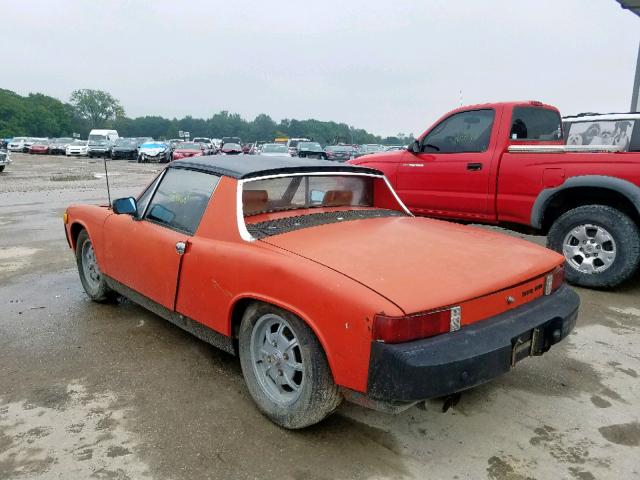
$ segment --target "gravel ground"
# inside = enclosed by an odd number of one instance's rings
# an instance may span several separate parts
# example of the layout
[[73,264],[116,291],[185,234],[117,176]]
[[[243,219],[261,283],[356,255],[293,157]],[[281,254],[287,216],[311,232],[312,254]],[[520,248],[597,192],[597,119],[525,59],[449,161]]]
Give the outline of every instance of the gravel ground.
[[[583,303],[577,327],[571,336],[542,357],[521,362],[512,372],[489,384],[464,393],[456,406],[442,414],[442,401],[428,401],[394,417],[346,404],[324,423],[297,433],[277,428],[257,412],[245,388],[237,360],[200,341],[134,304],[94,305],[84,296],[64,234],[60,215],[70,202],[106,203],[104,169],[101,160],[16,154],[0,179],[0,479],[189,479],[228,478],[293,479],[412,478],[518,480],[529,479],[640,479],[640,277],[613,292],[578,290]],[[138,193],[162,166],[109,161],[113,198]],[[526,237],[540,244],[542,238]]]

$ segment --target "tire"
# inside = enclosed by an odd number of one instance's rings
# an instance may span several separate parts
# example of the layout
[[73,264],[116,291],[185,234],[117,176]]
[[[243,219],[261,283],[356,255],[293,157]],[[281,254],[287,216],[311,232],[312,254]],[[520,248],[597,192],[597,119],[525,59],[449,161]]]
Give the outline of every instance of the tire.
[[[107,303],[113,301],[116,297],[116,293],[111,289],[107,285],[104,277],[101,273],[97,263],[90,238],[86,230],[82,230],[78,236],[76,244],[76,260],[81,282],[86,293],[94,301],[100,303]],[[91,269],[91,264],[87,264],[89,257],[93,257],[93,269]],[[89,248],[91,252],[89,255]]]
[[[300,429],[318,423],[334,411],[341,402],[342,398],[334,381],[323,349],[311,329],[300,319],[289,312],[268,304],[257,302],[249,306],[243,316],[239,333],[239,356],[244,377],[249,391],[259,410],[273,422],[287,429]],[[282,326],[273,335],[281,340],[274,346],[266,343],[266,336],[260,333],[277,327],[273,325]],[[290,391],[280,393],[273,377],[281,380]],[[296,344],[286,348],[282,346],[289,339],[298,339]],[[300,388],[296,391],[289,386],[295,384]],[[268,354],[260,354],[268,349]],[[255,360],[259,355],[263,360]]]
[[[620,284],[632,276],[640,264],[640,230],[631,218],[624,213],[612,207],[601,205],[588,205],[576,208],[565,213],[556,220],[548,233],[547,246],[565,256],[565,275],[568,282],[578,286],[597,288],[611,288]],[[590,272],[584,271],[589,266],[589,262],[597,267]],[[582,257],[585,266],[582,270],[579,262]],[[585,237],[582,232],[587,232],[586,241],[579,240]],[[612,263],[604,265],[604,261]]]
[[5,167],[5,165],[1,165],[3,166],[0,166],[0,173],[2,173],[4,171]]

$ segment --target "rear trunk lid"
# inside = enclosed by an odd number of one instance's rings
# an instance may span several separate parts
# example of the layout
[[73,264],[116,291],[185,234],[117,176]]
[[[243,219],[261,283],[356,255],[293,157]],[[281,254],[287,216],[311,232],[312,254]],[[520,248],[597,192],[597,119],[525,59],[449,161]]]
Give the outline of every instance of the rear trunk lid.
[[[328,224],[267,237],[261,240],[331,268],[372,289],[395,304],[408,314],[459,304],[504,291],[518,297],[514,306],[500,296],[500,307],[485,308],[487,314],[509,309],[541,295],[539,284],[544,275],[562,263],[563,257],[549,250],[526,241],[483,229],[430,219],[409,217],[385,217]],[[535,295],[527,294],[533,288]]]

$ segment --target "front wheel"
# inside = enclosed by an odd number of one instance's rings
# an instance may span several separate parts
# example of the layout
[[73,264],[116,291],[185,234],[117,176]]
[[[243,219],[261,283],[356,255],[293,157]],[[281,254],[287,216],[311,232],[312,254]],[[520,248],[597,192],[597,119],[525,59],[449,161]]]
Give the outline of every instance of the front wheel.
[[547,246],[565,256],[565,274],[568,281],[573,284],[586,287],[605,288],[615,287],[631,277],[640,264],[640,231],[632,219],[624,213],[612,207],[601,205],[587,205],[570,210],[559,217],[552,226],[548,234]]
[[76,244],[76,258],[80,279],[84,289],[88,296],[95,302],[103,303],[114,300],[116,293],[108,287],[99,267],[91,240],[86,230],[82,230],[78,236]]
[[2,173],[4,171],[5,167],[5,165],[1,165],[3,166],[0,166],[0,173]]
[[239,353],[242,370],[249,391],[260,411],[275,423],[289,429],[299,429],[318,423],[335,410],[342,400],[334,381],[324,352],[314,333],[301,319],[286,311],[268,304],[256,302],[247,308],[241,323],[239,335]]

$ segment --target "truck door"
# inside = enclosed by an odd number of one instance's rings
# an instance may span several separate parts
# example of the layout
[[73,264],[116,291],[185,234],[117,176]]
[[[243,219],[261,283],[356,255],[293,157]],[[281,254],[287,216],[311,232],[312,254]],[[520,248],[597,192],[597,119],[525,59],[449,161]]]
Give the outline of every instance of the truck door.
[[493,218],[493,210],[490,195],[491,167],[495,149],[496,136],[493,127],[496,123],[496,110],[488,108],[455,113],[440,122],[425,135],[420,142],[421,152],[416,154],[409,151],[402,156],[397,172],[397,186],[398,194],[412,212],[429,216],[487,220]]

